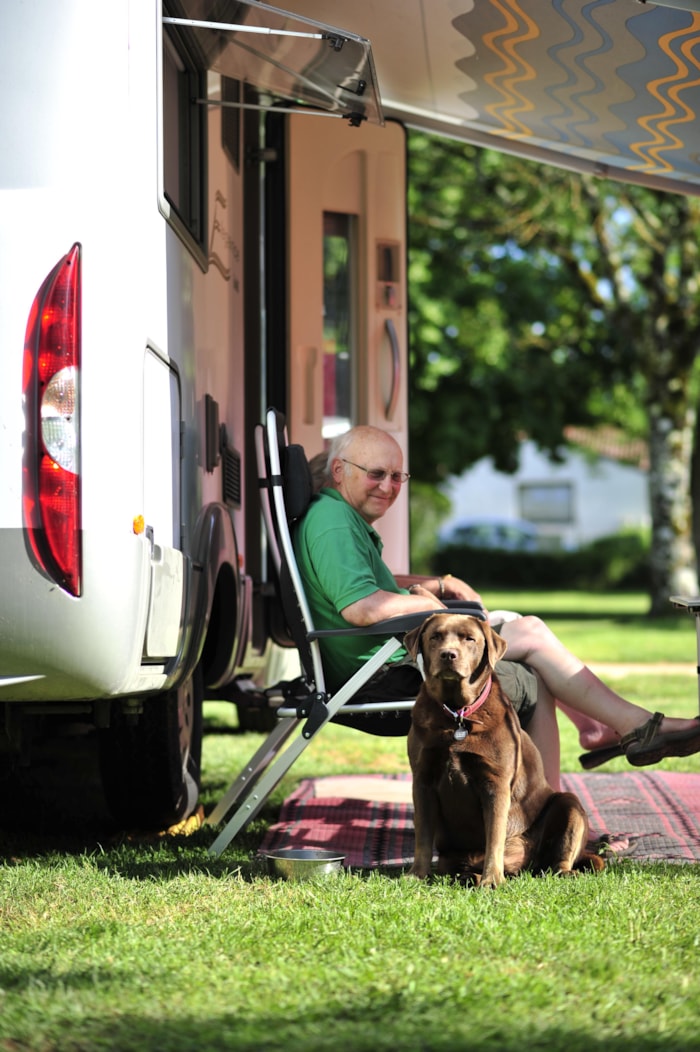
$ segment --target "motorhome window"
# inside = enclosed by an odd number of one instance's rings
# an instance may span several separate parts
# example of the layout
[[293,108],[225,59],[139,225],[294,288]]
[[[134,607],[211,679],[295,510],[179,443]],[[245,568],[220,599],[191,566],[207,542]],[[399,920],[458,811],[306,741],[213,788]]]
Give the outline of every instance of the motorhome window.
[[221,94],[223,102],[233,104],[224,106],[222,110],[221,123],[222,145],[237,172],[240,167],[240,118],[241,110],[237,107],[241,102],[241,86],[239,81],[222,75],[221,80]]
[[356,249],[356,217],[338,213],[324,213],[323,252],[323,302],[324,308],[323,345],[323,419],[322,432],[325,440],[349,429],[354,421],[354,376],[357,367],[356,338],[356,282],[355,271]]
[[171,209],[170,221],[199,257],[204,252],[206,231],[206,111],[196,100],[206,95],[206,76],[176,43],[167,31],[164,35],[163,60],[163,166],[164,192]]

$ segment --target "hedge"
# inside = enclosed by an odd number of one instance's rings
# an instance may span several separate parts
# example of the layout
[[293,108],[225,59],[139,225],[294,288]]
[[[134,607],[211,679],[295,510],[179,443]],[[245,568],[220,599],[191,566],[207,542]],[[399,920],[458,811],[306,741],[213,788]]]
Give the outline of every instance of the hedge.
[[597,590],[610,589],[648,590],[650,585],[649,548],[648,537],[631,531],[599,539],[574,551],[540,552],[517,552],[477,548],[461,545],[446,545],[435,553],[432,560],[432,572],[439,574],[451,573],[474,585],[479,590],[488,587],[512,587],[535,589]]

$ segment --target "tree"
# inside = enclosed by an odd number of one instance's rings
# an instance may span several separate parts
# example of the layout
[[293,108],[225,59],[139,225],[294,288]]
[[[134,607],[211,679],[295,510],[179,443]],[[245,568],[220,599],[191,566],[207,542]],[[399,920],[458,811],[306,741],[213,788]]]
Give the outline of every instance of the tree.
[[668,594],[697,592],[690,491],[700,308],[697,238],[700,220],[700,200],[596,179],[415,133],[409,139],[411,387],[411,430],[432,437],[412,452],[412,474],[434,482],[490,453],[501,470],[515,470],[520,436],[527,434],[554,458],[561,455],[566,424],[614,423],[648,438],[650,449],[650,506],[652,522],[652,614],[669,613]]

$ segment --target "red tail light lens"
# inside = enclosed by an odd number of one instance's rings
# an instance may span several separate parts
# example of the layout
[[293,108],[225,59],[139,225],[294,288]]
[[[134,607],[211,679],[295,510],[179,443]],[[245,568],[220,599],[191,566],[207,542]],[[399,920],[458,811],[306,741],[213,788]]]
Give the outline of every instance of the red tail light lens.
[[76,244],[58,263],[44,281],[36,296],[30,312],[25,339],[23,380],[27,435],[24,466],[24,523],[33,552],[40,566],[69,593],[76,596],[81,595],[81,538],[79,388],[81,337],[81,313],[80,246]]

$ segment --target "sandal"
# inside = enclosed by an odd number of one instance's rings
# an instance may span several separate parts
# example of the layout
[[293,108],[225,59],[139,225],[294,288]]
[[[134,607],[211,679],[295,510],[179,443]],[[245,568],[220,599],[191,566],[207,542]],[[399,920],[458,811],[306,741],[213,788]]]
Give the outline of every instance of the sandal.
[[665,714],[657,712],[644,724],[625,735],[614,745],[592,750],[581,755],[579,761],[584,769],[590,770],[618,756],[625,755],[629,763],[635,766],[645,766],[654,764],[669,756],[683,757],[700,751],[700,716],[695,719],[696,726],[679,731],[659,732],[659,727]]
[[619,756],[623,755],[623,751],[619,742],[614,745],[601,747],[590,750],[584,753],[579,756],[579,761],[582,767],[586,770],[591,770],[598,767]]
[[655,713],[647,723],[621,739],[621,746],[629,743],[625,751],[628,762],[635,766],[645,766],[654,764],[667,757],[684,757],[700,751],[700,717],[695,717],[695,726],[684,730],[661,733],[657,730],[663,717],[662,713]]

